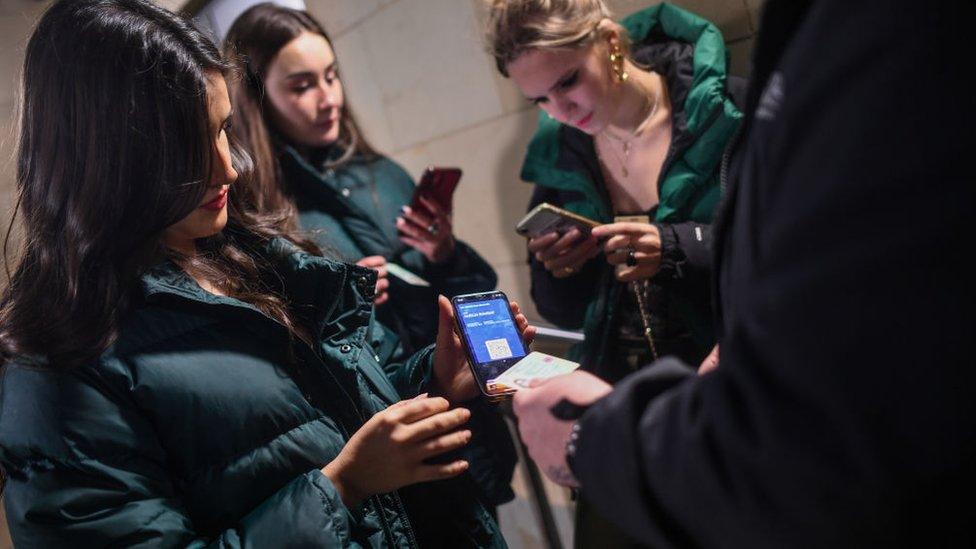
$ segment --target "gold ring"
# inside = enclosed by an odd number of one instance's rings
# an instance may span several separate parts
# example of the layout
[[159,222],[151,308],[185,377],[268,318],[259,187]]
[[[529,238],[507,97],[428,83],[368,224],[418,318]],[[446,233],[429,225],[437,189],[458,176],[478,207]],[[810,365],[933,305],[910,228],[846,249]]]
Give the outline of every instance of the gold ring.
[[570,275],[575,273],[575,268],[571,267],[563,267],[565,268],[561,269],[561,273],[565,275]]

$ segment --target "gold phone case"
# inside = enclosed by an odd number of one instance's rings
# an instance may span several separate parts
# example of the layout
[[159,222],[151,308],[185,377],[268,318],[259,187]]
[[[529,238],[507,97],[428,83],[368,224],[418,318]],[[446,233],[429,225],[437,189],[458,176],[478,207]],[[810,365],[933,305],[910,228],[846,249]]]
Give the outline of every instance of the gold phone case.
[[516,226],[516,233],[534,238],[552,232],[565,232],[575,227],[586,233],[600,224],[599,222],[554,206],[547,203],[541,203],[530,211]]

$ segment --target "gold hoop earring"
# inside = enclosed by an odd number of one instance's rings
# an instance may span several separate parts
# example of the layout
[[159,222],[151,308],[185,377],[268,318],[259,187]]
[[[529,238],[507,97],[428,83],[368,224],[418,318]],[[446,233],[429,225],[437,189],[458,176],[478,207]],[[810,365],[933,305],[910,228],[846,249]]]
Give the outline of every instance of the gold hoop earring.
[[619,44],[611,44],[609,57],[611,70],[615,82],[620,83],[626,82],[630,76],[625,70],[624,65],[625,57]]

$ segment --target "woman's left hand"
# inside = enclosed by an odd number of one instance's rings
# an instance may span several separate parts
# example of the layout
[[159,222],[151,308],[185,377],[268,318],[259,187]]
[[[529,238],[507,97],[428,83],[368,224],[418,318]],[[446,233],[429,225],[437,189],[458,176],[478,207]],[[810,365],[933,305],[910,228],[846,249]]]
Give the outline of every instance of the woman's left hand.
[[451,218],[437,203],[421,196],[420,201],[427,211],[416,210],[408,206],[402,206],[403,215],[396,219],[396,227],[401,233],[400,240],[423,254],[431,262],[436,264],[444,262],[453,255],[455,248],[455,242]]
[[[445,296],[438,296],[439,312],[439,325],[436,343],[430,393],[443,396],[453,403],[460,403],[477,397],[481,392],[467,362],[467,358],[457,331],[454,312],[450,302]],[[536,329],[531,327],[516,302],[510,302],[510,307],[525,346],[529,347],[536,334]]]
[[621,222],[598,226],[592,230],[592,235],[599,239],[607,238],[603,247],[608,262],[616,267],[616,278],[622,282],[648,279],[654,276],[660,268],[662,255],[660,233],[656,226],[648,223]]

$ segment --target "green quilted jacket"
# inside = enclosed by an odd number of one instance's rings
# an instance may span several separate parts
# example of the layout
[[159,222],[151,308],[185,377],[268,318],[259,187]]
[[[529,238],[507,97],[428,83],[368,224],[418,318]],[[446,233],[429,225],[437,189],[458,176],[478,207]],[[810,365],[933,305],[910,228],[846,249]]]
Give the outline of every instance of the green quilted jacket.
[[6,477],[4,500],[11,533],[17,548],[129,546],[150,547],[416,547],[420,546],[503,547],[504,542],[495,523],[474,496],[473,484],[467,475],[372,496],[357,508],[347,508],[320,469],[337,455],[351,435],[373,414],[424,389],[434,354],[431,346],[398,363],[397,339],[374,321],[370,299],[375,277],[373,271],[304,254],[279,243],[273,250],[289,300],[315,334],[315,345],[291,344],[287,330],[252,306],[235,299],[208,294],[171,262],[162,264],[143,277],[143,299],[127,317],[115,344],[93,363],[68,371],[54,371],[24,360],[5,364],[0,381],[0,462]]

